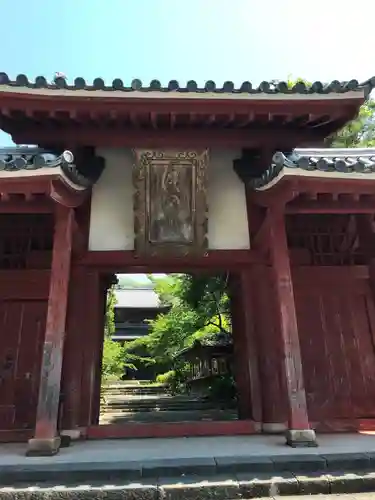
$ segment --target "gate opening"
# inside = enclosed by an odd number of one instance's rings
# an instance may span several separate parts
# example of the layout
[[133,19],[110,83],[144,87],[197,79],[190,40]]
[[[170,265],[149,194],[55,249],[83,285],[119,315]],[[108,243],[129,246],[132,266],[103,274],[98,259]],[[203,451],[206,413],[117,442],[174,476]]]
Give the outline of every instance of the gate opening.
[[117,425],[133,423],[147,423],[151,424],[176,422],[231,421],[238,419],[237,390],[233,368],[233,350],[231,304],[228,292],[228,275],[223,273],[214,275],[200,274],[117,275],[117,283],[108,292],[103,350],[100,416],[99,425]]

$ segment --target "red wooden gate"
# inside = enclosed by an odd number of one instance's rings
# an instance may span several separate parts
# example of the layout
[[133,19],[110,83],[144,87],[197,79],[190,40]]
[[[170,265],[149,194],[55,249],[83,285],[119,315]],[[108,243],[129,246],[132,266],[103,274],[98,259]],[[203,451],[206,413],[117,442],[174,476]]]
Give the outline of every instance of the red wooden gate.
[[0,430],[34,429],[36,407],[40,374],[40,368],[46,313],[46,301],[19,301],[12,300],[0,302]]
[[294,287],[305,382],[310,421],[318,421],[334,419],[358,419],[375,417],[375,358],[374,303],[367,276],[367,268],[355,267],[303,267],[294,269]]

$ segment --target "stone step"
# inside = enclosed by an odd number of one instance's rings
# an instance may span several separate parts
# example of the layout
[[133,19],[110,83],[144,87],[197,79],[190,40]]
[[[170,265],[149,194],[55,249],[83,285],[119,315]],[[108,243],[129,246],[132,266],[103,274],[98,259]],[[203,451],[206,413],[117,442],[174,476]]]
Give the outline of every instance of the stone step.
[[160,389],[156,390],[148,389],[143,389],[137,388],[133,390],[131,389],[114,388],[112,389],[102,389],[102,394],[105,395],[160,395],[167,395],[168,391]]
[[118,412],[146,413],[155,412],[175,412],[194,411],[201,412],[213,410],[225,410],[229,409],[228,406],[218,406],[209,405],[205,406],[201,406],[191,407],[187,406],[165,407],[159,407],[155,406],[151,407],[138,407],[128,406],[102,407],[102,414]]
[[237,420],[238,416],[237,412],[229,410],[211,409],[204,411],[193,410],[191,411],[160,411],[138,412],[122,411],[106,412],[100,416],[100,424],[122,424],[132,422],[183,422],[209,420]]
[[156,395],[112,395],[106,397],[106,400],[111,403],[122,402],[133,402],[135,403],[140,402],[149,404],[153,404],[157,401],[163,403],[174,402],[179,403],[202,402],[206,402],[211,400],[207,397],[194,397],[186,395],[164,395],[160,396]]
[[40,463],[32,462],[26,467],[16,464],[5,467],[0,471],[0,497],[9,500],[70,500],[83,499],[87,500],[106,499],[160,499],[179,500],[192,499],[199,500],[215,498],[228,500],[285,496],[299,496],[300,500],[310,500],[312,495],[319,495],[315,499],[339,498],[343,500],[357,500],[368,500],[373,497],[375,475],[373,471],[374,466],[369,457],[364,467],[362,457],[358,460],[359,453],[336,453],[332,465],[327,457],[317,455],[313,456],[305,454],[299,457],[287,456],[258,456],[196,457],[165,459],[150,459],[141,461],[85,462],[57,463],[51,460]]
[[189,407],[205,407],[214,405],[215,407],[216,402],[211,401],[207,400],[187,400],[189,399],[181,400],[176,400],[172,398],[168,399],[154,398],[156,399],[128,399],[125,398],[121,399],[106,399],[106,406],[132,406],[141,408],[158,406],[159,407],[178,406]]
[[116,382],[118,383],[105,384],[101,387],[105,390],[117,389],[130,390],[149,390],[153,391],[160,390],[164,390],[168,388],[168,386],[164,384],[128,384],[130,383]]

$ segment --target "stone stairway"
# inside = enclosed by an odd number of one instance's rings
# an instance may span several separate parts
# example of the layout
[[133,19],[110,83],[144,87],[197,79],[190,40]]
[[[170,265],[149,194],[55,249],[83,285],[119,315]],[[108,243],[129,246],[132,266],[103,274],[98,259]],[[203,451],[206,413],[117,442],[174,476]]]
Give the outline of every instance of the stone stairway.
[[127,382],[119,382],[115,384],[109,384],[102,388],[103,402],[101,409],[100,424],[118,424],[130,422],[170,422],[216,420],[237,420],[237,411],[228,408],[224,403],[214,402],[206,397],[201,397],[185,395],[171,395],[168,391],[167,387],[161,384],[154,384]]

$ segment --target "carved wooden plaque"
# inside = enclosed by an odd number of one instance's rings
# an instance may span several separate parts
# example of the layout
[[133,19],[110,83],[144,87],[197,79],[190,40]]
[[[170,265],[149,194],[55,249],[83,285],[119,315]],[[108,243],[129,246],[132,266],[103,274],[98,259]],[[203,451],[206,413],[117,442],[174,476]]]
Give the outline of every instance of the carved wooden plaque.
[[155,151],[135,150],[135,163],[133,173],[133,178],[135,190],[134,202],[135,249],[138,254],[157,255],[184,255],[204,253],[207,248],[207,209],[206,192],[208,151]]

